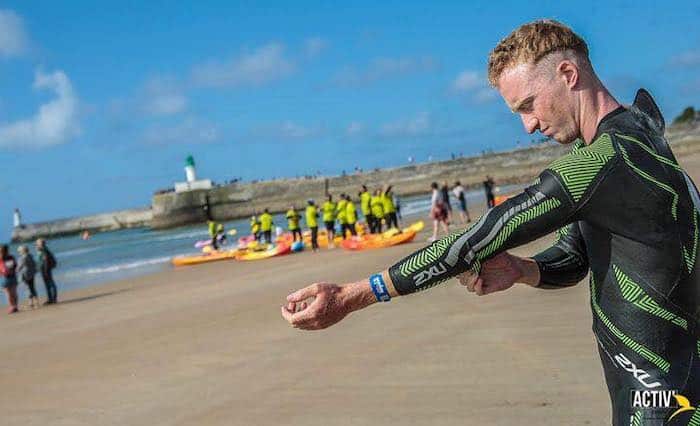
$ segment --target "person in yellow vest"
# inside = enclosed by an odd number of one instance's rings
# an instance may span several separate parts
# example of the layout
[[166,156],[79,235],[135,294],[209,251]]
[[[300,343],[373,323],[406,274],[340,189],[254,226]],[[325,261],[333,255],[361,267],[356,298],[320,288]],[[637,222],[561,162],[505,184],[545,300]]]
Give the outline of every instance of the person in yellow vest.
[[218,250],[217,237],[217,224],[214,220],[209,220],[208,223],[208,231],[211,241],[211,246],[214,250]]
[[371,198],[370,203],[371,212],[375,219],[374,222],[374,227],[372,233],[382,233],[382,220],[384,217],[384,212],[382,192],[381,188],[376,189],[374,194]]
[[260,226],[264,239],[265,243],[272,244],[272,236],[273,218],[266,207],[263,214],[259,218],[260,222]]
[[[356,226],[357,218],[356,208],[350,196],[346,194],[346,229],[350,232],[352,236],[356,236],[357,234]],[[345,230],[343,230],[343,234],[345,235]]]
[[260,223],[258,219],[255,215],[253,215],[250,221],[251,233],[254,237],[257,242],[258,240],[259,242],[261,229],[260,228]]
[[298,236],[298,240],[301,241],[302,239],[302,235],[301,230],[299,224],[301,217],[298,212],[294,209],[294,206],[290,206],[290,209],[286,212],[286,217],[288,221],[288,230],[292,233],[293,237],[293,241],[296,242]]
[[227,239],[224,226],[221,222],[217,224],[216,235],[217,243],[222,244],[227,244]]
[[365,219],[367,229],[372,230],[374,227],[374,217],[371,212],[370,206],[371,196],[366,186],[367,185],[362,185],[361,190],[359,194],[361,211]]
[[341,234],[343,239],[346,239],[345,231],[347,224],[346,207],[347,201],[345,198],[345,193],[341,194],[336,207],[337,218],[340,225]]
[[323,221],[327,232],[328,244],[328,248],[334,248],[334,244],[333,242],[335,234],[334,230],[335,224],[336,204],[333,202],[332,195],[329,194],[327,197],[327,201],[323,204],[322,208],[323,212]]
[[311,234],[311,239],[312,249],[315,253],[319,249],[318,240],[318,225],[317,221],[318,215],[318,208],[315,203],[314,199],[308,199],[305,214],[306,223],[310,230]]
[[385,189],[382,194],[383,210],[386,218],[387,230],[393,227],[398,229],[398,220],[395,206],[393,200],[393,195],[392,186],[388,185]]

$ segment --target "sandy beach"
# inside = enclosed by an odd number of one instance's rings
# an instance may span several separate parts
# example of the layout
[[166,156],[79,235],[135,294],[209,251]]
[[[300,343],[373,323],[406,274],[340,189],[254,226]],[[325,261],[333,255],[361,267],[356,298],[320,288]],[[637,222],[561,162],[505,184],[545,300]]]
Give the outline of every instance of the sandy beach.
[[[249,263],[231,261],[179,269],[61,294],[59,305],[0,318],[0,381],[4,390],[0,406],[3,425],[286,425],[594,425],[609,424],[609,403],[591,327],[587,282],[562,291],[542,291],[521,286],[492,296],[476,297],[453,281],[427,292],[369,308],[322,332],[304,332],[293,329],[280,317],[279,308],[288,292],[316,281],[345,282],[365,277],[424,245],[425,231],[416,242],[383,250],[350,253],[337,250],[302,254]],[[700,178],[700,154],[680,159],[697,182]],[[550,236],[513,252],[524,256],[547,246]]]

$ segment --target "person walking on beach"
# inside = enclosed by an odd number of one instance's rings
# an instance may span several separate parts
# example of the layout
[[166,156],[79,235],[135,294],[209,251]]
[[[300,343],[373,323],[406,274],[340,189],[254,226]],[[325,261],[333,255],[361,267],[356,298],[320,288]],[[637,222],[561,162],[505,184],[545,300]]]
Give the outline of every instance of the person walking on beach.
[[401,208],[401,200],[399,196],[398,196],[392,191],[393,202],[396,210],[397,220],[400,223],[402,221]]
[[495,182],[491,177],[487,175],[486,179],[483,183],[484,188],[487,201],[487,208],[491,208],[495,206],[495,201],[494,190]]
[[393,228],[399,228],[397,215],[396,208],[394,204],[392,186],[388,185],[382,193],[382,198],[383,210],[386,220],[387,230]]
[[208,223],[208,235],[209,233],[211,243],[210,244],[213,249],[216,250],[218,249],[217,234],[217,224],[214,220],[209,220]]
[[440,189],[443,202],[447,212],[447,219],[448,223],[452,221],[452,209],[450,200],[449,189],[448,181],[444,181]]
[[[346,213],[345,215],[346,219],[346,230],[349,231],[352,236],[357,236],[356,224],[357,220],[356,208],[354,203],[349,195],[346,195],[345,199],[346,201],[346,209],[345,207]],[[344,235],[345,234],[345,230],[343,230]]]
[[[700,425],[700,365],[698,346],[700,323],[700,194],[688,174],[678,163],[664,136],[665,120],[649,92],[640,88],[630,106],[620,104],[598,78],[591,64],[586,42],[568,27],[555,21],[541,20],[520,26],[498,44],[489,57],[488,78],[514,113],[519,115],[528,133],[538,131],[560,143],[573,145],[570,153],[552,162],[525,191],[488,210],[474,225],[431,244],[368,279],[345,285],[315,284],[290,294],[280,312],[296,328],[317,329],[328,327],[351,313],[374,303],[427,289],[456,276],[469,291],[481,295],[507,290],[517,282],[542,289],[560,289],[574,285],[589,275],[593,328],[610,397],[612,425]],[[559,234],[553,245],[532,257],[517,257],[506,252],[555,231]]]
[[2,286],[8,302],[8,314],[12,314],[19,311],[18,306],[17,281],[16,274],[16,259],[9,253],[9,249],[7,245],[4,244],[0,246],[0,274],[2,277]]
[[460,218],[463,225],[471,221],[471,220],[467,206],[465,191],[464,187],[461,185],[460,181],[456,181],[453,190],[453,192],[458,201],[459,205],[460,213]]
[[339,198],[339,200],[336,206],[336,216],[340,226],[340,230],[343,240],[346,239],[347,219],[347,208],[346,210],[347,202],[346,196],[343,192]]
[[430,242],[436,241],[439,227],[441,225],[446,235],[449,234],[447,209],[444,202],[443,193],[436,182],[431,182],[431,189],[432,191],[431,198],[430,216],[433,221],[433,231],[432,236],[427,240]]
[[250,220],[251,236],[252,234],[256,242],[260,240],[260,235],[261,231],[260,226],[260,222],[256,216],[257,215],[253,215]]
[[312,249],[315,253],[319,249],[318,240],[318,208],[312,198],[307,201],[307,206],[305,212],[305,217],[306,223],[310,230],[311,234],[311,239]]
[[29,304],[31,308],[39,308],[39,303],[37,293],[35,287],[36,264],[33,257],[29,251],[28,247],[25,245],[21,245],[17,248],[19,256],[17,270],[17,274],[21,280],[28,288],[30,294],[29,299]]
[[47,300],[43,305],[56,304],[57,302],[57,288],[53,278],[53,269],[57,266],[57,262],[53,254],[48,248],[44,239],[40,238],[36,240],[36,247],[39,260],[38,260],[40,272],[45,285],[47,296]]
[[366,227],[371,233],[374,228],[374,217],[371,212],[370,206],[371,196],[366,186],[367,185],[362,184],[361,190],[359,194],[361,211],[365,219]]
[[332,195],[328,193],[327,198],[322,207],[323,213],[323,220],[326,231],[327,238],[328,244],[328,248],[334,248],[335,227],[335,223],[336,205],[333,201]]
[[260,222],[260,226],[264,241],[268,244],[272,244],[272,228],[274,224],[272,216],[267,208],[265,208],[263,214],[259,217]]
[[290,206],[290,209],[286,212],[286,217],[288,221],[288,229],[292,234],[294,242],[302,240],[302,235],[299,223],[301,218],[300,214],[295,210],[294,206]]
[[372,232],[373,233],[377,234],[382,232],[382,221],[384,218],[384,207],[382,193],[382,188],[377,188],[374,193],[370,200],[370,207],[372,214],[374,218],[374,228]]

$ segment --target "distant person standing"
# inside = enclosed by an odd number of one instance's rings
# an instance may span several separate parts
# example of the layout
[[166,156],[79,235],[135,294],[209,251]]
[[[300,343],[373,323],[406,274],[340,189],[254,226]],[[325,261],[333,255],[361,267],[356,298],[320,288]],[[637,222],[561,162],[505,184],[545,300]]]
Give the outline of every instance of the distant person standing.
[[471,220],[467,206],[465,190],[463,186],[461,185],[460,181],[456,181],[453,190],[453,192],[458,201],[459,205],[461,222],[464,224],[467,222],[471,222]]
[[486,197],[487,201],[487,207],[492,209],[495,205],[495,199],[493,191],[494,191],[495,182],[491,177],[487,175],[486,179],[483,183]]
[[384,218],[384,210],[382,192],[382,188],[377,188],[371,198],[370,203],[371,212],[375,219],[374,222],[374,229],[370,232],[375,233],[382,233],[382,221]]
[[447,209],[443,200],[442,192],[439,187],[436,181],[431,184],[432,193],[431,198],[431,205],[430,216],[433,220],[433,235],[427,240],[431,242],[437,240],[438,225],[441,224],[446,235],[449,235]]
[[385,189],[382,194],[383,210],[385,215],[386,221],[387,229],[391,229],[393,227],[398,229],[398,222],[396,210],[394,203],[393,197],[392,186],[388,185]]
[[57,303],[57,289],[53,278],[52,271],[58,265],[53,254],[48,248],[44,239],[41,238],[36,240],[36,247],[38,254],[40,271],[46,288],[47,300],[44,305],[54,304]]
[[302,239],[302,235],[299,223],[301,218],[300,214],[295,210],[294,206],[290,206],[290,209],[286,212],[286,217],[288,221],[288,230],[292,233],[293,237],[293,241],[296,242],[298,236],[298,240],[301,241]]
[[0,264],[0,274],[3,277],[2,286],[8,301],[8,314],[17,313],[18,311],[17,301],[18,303],[17,291],[16,264],[15,258],[9,254],[8,246],[4,244],[0,246],[0,257],[2,261]]
[[373,229],[374,225],[374,217],[371,212],[370,206],[371,196],[366,186],[367,185],[362,185],[361,190],[359,194],[361,211],[365,219],[366,225],[368,230]]
[[[357,218],[356,208],[354,203],[349,195],[346,195],[346,230],[348,230],[352,236],[356,236],[357,234],[356,226]],[[343,230],[344,236],[345,234],[345,230]]]
[[318,215],[318,209],[313,199],[309,199],[307,202],[307,206],[305,211],[305,215],[306,223],[309,228],[311,233],[311,237],[312,249],[315,253],[319,249],[318,240],[318,225],[317,221]]
[[263,213],[260,217],[260,225],[264,240],[266,243],[271,244],[272,242],[272,234],[273,218],[268,209],[266,208]]
[[208,223],[208,233],[210,237],[211,245],[211,246],[214,250],[218,250],[217,235],[217,224],[214,220],[209,220]]
[[22,228],[24,227],[21,221],[21,214],[19,209],[15,207],[13,217],[13,224],[14,228]]
[[323,204],[322,208],[323,212],[323,220],[327,234],[328,248],[334,248],[335,227],[335,223],[336,205],[333,201],[332,195],[328,194],[327,197],[327,201]]
[[347,203],[346,196],[344,193],[340,195],[340,198],[336,206],[336,216],[340,225],[340,231],[343,239],[346,239],[346,235],[345,231],[347,228],[347,208],[346,210]]
[[400,197],[396,196],[398,195],[392,193],[393,197],[393,202],[396,209],[396,212],[398,221],[402,221],[401,210],[401,202]]
[[261,232],[260,227],[260,223],[258,219],[254,214],[251,218],[250,223],[251,233],[256,241],[260,241],[260,234]]
[[28,247],[24,245],[20,245],[18,248],[19,257],[17,269],[17,274],[23,283],[28,287],[30,294],[29,300],[31,308],[39,308],[39,303],[35,286],[36,264],[33,257],[29,251]]
[[449,193],[449,186],[447,182],[448,181],[444,181],[442,186],[440,189],[442,197],[443,202],[445,206],[447,213],[447,218],[448,224],[452,219],[452,210]]

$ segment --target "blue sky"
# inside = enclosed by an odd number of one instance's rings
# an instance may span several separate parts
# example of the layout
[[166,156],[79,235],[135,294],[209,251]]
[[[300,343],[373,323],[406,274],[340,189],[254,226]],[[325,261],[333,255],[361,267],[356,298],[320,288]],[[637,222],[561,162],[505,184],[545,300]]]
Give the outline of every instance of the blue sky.
[[453,153],[475,154],[485,149],[508,149],[531,139],[485,81],[485,62],[491,47],[518,25],[544,16],[564,21],[587,40],[597,72],[621,102],[631,102],[637,87],[649,88],[669,120],[688,105],[700,106],[700,2],[678,2],[657,7],[656,2],[588,2],[584,7],[558,2],[462,2],[359,1],[339,6],[338,2],[127,1],[94,3],[85,1],[9,1],[0,3],[0,161],[3,165],[0,234],[9,236],[12,208],[20,207],[27,222],[149,205],[152,192],[183,179],[184,158],[191,153],[195,157],[199,176],[221,182],[236,177],[254,179],[315,173],[334,174],[359,166],[365,169],[404,164],[410,154],[419,161],[448,158]]

